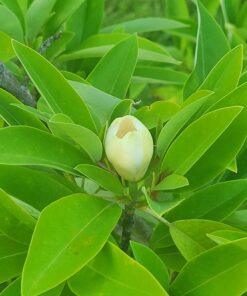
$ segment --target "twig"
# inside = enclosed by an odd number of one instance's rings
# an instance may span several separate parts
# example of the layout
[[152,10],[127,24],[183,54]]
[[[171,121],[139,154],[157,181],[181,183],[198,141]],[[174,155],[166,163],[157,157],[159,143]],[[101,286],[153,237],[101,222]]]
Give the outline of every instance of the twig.
[[27,86],[22,84],[6,67],[1,61],[0,64],[0,88],[1,88],[7,91],[13,95],[18,99],[25,104],[29,106],[34,107],[36,106],[36,101],[34,97],[31,94]]
[[121,223],[122,225],[122,231],[120,244],[120,248],[125,252],[127,252],[129,247],[129,243],[131,238],[131,234],[134,223],[134,217],[135,209],[132,203],[128,203],[130,204],[125,205],[124,211],[123,211]]
[[61,31],[58,32],[50,37],[41,43],[43,44],[40,45],[39,52],[40,54],[44,54],[48,48],[52,45],[53,42],[61,38],[63,32]]

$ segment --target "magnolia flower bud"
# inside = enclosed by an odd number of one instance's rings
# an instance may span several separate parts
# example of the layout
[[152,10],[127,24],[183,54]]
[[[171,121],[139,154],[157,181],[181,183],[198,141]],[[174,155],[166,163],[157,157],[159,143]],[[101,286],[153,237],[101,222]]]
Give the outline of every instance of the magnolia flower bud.
[[132,181],[137,181],[141,179],[145,174],[148,167],[153,154],[153,142],[152,137],[149,131],[138,119],[133,116],[128,115],[116,119],[112,122],[107,132],[105,142],[105,149],[108,160],[110,161],[120,176],[127,180]]

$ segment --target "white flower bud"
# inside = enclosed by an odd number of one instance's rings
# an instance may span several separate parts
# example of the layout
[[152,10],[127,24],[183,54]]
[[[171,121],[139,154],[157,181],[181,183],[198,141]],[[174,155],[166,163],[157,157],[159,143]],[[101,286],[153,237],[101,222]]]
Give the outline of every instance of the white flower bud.
[[113,121],[108,129],[106,136],[105,143],[105,149],[108,160],[110,161],[120,176],[127,180],[132,181],[138,181],[144,176],[146,172],[153,154],[153,142],[152,137],[149,131],[138,119],[133,116],[128,115],[123,117],[118,118]]

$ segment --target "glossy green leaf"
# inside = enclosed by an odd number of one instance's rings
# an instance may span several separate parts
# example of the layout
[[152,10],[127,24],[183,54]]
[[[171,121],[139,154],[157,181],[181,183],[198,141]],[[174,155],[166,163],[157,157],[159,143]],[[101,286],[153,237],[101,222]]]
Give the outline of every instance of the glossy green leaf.
[[20,22],[16,15],[8,8],[2,5],[0,5],[0,30],[8,35],[12,38],[14,38],[21,41],[23,38],[23,30]]
[[181,110],[171,118],[168,123],[164,126],[159,135],[157,143],[157,152],[160,157],[163,157],[168,148],[172,142],[178,134],[188,123],[193,117],[200,109],[206,101],[206,98],[201,98],[201,99],[184,108]]
[[161,101],[157,101],[149,106],[145,106],[137,110],[134,114],[134,116],[138,118],[142,123],[150,129],[156,127],[158,123],[164,123],[168,121],[171,117],[179,111],[180,107],[180,106],[172,102]]
[[168,190],[172,190],[184,187],[189,185],[188,179],[183,176],[174,174],[173,174],[164,178],[160,183],[156,185],[154,189],[158,191]]
[[27,11],[26,17],[27,27],[27,37],[31,42],[36,37],[42,28],[45,23],[49,20],[53,7],[57,1],[58,0],[33,0]]
[[242,230],[247,231],[247,209],[245,209],[237,211],[234,213],[229,217],[226,220],[227,223]]
[[155,17],[147,17],[149,18],[144,18],[136,19],[124,22],[107,27],[104,28],[100,31],[103,33],[111,33],[115,31],[115,32],[120,30],[129,33],[143,33],[155,31],[168,31],[180,28],[183,28],[187,26],[181,22],[175,20],[163,18]]
[[69,285],[72,291],[78,295],[84,295],[93,296],[102,293],[107,295],[125,296],[123,295],[136,296],[152,295],[163,296],[168,295],[151,273],[123,252],[116,246],[110,243],[108,243],[94,260],[93,260],[77,274],[69,280]]
[[247,238],[247,233],[242,231],[230,230],[216,230],[218,231],[214,231],[211,233],[206,235],[216,243],[221,245],[232,241],[244,238]]
[[166,154],[164,158],[162,166],[163,170],[167,172],[171,172],[182,175],[189,171],[189,170],[203,155],[224,132],[238,115],[242,111],[242,107],[235,106],[237,107],[232,107],[224,108],[208,113],[197,120],[187,127],[172,144]]
[[173,85],[171,84],[178,85],[183,85],[187,78],[187,74],[180,71],[176,71],[168,68],[151,66],[137,66],[135,70],[133,80],[137,82],[148,83],[164,84]]
[[102,168],[96,166],[83,164],[81,164],[77,166],[76,165],[75,170],[76,170],[88,178],[96,182],[102,187],[105,189],[115,193],[119,195],[123,195],[124,189],[123,185],[122,185],[117,176],[110,172]]
[[77,164],[90,162],[89,158],[80,151],[63,140],[50,134],[31,127],[15,126],[13,127],[8,127],[0,130],[0,164],[17,165],[38,165],[51,167],[65,171],[74,172],[73,169]]
[[202,157],[186,175],[189,180],[191,188],[196,188],[208,183],[208,182],[212,180],[225,170],[230,163],[236,158],[244,143],[246,139],[247,133],[247,123],[246,110],[244,109],[241,113],[233,122],[230,126],[219,138]]
[[38,295],[56,286],[77,272],[91,260],[102,248],[118,220],[120,216],[121,212],[120,208],[115,204],[110,203],[95,197],[84,194],[76,194],[61,199],[51,204],[42,212],[37,224],[28,253],[23,272],[22,285],[22,296]]
[[0,89],[0,116],[6,121],[8,125],[24,125],[38,128],[42,130],[47,130],[46,128],[39,119],[35,116],[21,109],[15,107],[15,106],[12,105],[15,104],[24,105],[19,101],[12,95],[6,91],[2,89]]
[[215,246],[215,243],[207,237],[207,234],[217,230],[232,230],[232,227],[222,223],[214,221],[206,220],[191,220],[183,220],[177,221],[172,223],[170,227],[170,232],[173,239],[177,247],[186,260],[190,261],[194,257],[198,255]]
[[225,35],[220,27],[209,13],[201,3],[199,0],[197,1],[198,19],[198,23],[197,46],[196,51],[195,64],[194,69],[190,77],[186,83],[184,89],[184,97],[186,98],[192,94],[201,84],[204,80],[210,71],[220,59],[230,49]]
[[126,39],[118,44],[109,51],[99,62],[90,74],[87,79],[92,85],[108,93],[121,99],[125,97],[136,65],[138,50],[138,48],[136,36],[131,36]]
[[114,109],[121,101],[121,100],[110,95],[88,84],[72,81],[70,82],[73,87],[78,93],[78,94],[84,98],[85,102],[90,110],[91,114],[100,121],[101,125],[105,125],[108,120]]
[[1,268],[0,277],[0,283],[11,280],[13,278],[21,274],[27,251],[27,246],[18,243],[14,241],[6,236],[2,234],[0,234],[0,270]]
[[97,162],[101,160],[102,154],[103,149],[102,144],[99,138],[95,133],[88,129],[82,126],[71,123],[63,122],[56,120],[56,115],[50,119],[50,120],[48,124],[50,128],[54,134],[65,139],[66,140],[67,138],[75,144],[76,144],[86,152],[92,160],[92,161]]
[[24,12],[21,6],[21,5],[18,0],[3,0],[0,2],[4,5],[16,15],[20,22],[23,28],[24,29],[25,29],[25,25]]
[[111,114],[109,121],[110,123],[115,119],[119,117],[122,117],[126,115],[129,115],[131,112],[133,101],[129,99],[123,99],[125,100],[121,100],[119,104],[116,105]]
[[[120,33],[113,33],[111,34],[99,34],[92,36],[83,42],[79,47],[61,55],[59,61],[67,61],[85,58],[99,57],[103,57],[107,53],[117,44],[127,38],[131,36],[130,34]],[[138,54],[138,59],[140,60],[156,62],[167,63],[178,64],[179,62],[171,56],[165,48],[145,38],[137,37],[138,45],[139,49]]]
[[[21,296],[21,278],[18,278],[15,280],[6,287],[0,294],[0,296]],[[64,284],[62,284],[58,286],[47,292],[40,294],[40,296],[57,296],[61,295],[62,289],[63,291]]]
[[85,0],[75,0],[72,2],[69,0],[57,0],[53,9],[55,13],[50,19],[48,23],[46,25],[45,35],[49,37],[50,35],[54,34],[65,21],[76,11]]
[[7,236],[20,243],[28,245],[32,235],[36,220],[32,217],[19,205],[16,202],[13,198],[1,189],[0,190],[0,222],[1,220],[0,228],[1,232]]
[[[45,112],[33,107],[22,104],[21,105],[19,101],[18,103],[12,103],[11,105],[18,109],[19,109],[26,112],[21,112],[25,114],[27,113],[33,117],[36,117],[45,122],[48,122],[49,120],[53,115],[52,113]],[[46,128],[45,130],[47,130]]]
[[234,180],[209,186],[196,192],[182,202],[168,213],[165,216],[168,221],[172,222],[172,221],[188,219],[206,219],[210,220],[221,221],[235,211],[247,198],[247,180]]
[[189,296],[196,295],[206,296],[213,295],[222,295],[227,296],[238,295],[242,295],[246,290],[247,264],[247,239],[241,239],[212,249],[196,257],[185,266],[172,285],[170,290],[173,296],[187,295]]
[[149,270],[165,289],[167,289],[169,284],[169,274],[167,268],[157,254],[145,245],[132,241],[131,242],[131,247],[134,254],[135,259],[148,270]]
[[41,170],[33,169],[26,167],[10,165],[0,165],[0,187],[9,194],[30,205],[39,210],[41,210],[46,206],[52,202],[64,196],[74,193],[80,192],[80,188],[65,179],[65,178],[54,172],[48,172]]
[[208,102],[209,106],[216,103],[219,99],[226,95],[237,87],[242,70],[243,58],[243,50],[242,46],[239,46],[226,53],[223,57],[215,66],[210,72],[200,87],[200,90],[210,90],[214,92],[214,94],[210,98]]
[[0,31],[0,58],[2,62],[6,62],[15,56],[15,53],[12,47],[12,44],[11,39],[8,35],[3,32]]
[[95,131],[95,126],[92,118],[87,108],[82,99],[74,90],[68,83],[62,74],[51,64],[44,58],[32,49],[27,47],[20,43],[13,41],[13,46],[18,57],[19,58],[34,84],[44,98],[46,102],[53,111],[55,113],[63,113],[71,117],[76,124],[79,124],[84,126]]

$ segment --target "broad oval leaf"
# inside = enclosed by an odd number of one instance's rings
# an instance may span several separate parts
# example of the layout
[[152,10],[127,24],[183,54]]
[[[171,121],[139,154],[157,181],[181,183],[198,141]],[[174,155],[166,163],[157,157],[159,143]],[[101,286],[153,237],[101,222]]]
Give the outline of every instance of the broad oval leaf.
[[17,107],[12,105],[14,104],[18,104],[21,106],[26,106],[23,104],[12,95],[6,91],[2,89],[0,89],[0,117],[1,117],[6,121],[8,125],[24,125],[39,128],[39,129],[47,131],[46,127],[43,124],[37,117],[19,108],[15,108]]
[[119,195],[123,195],[124,191],[124,188],[117,176],[106,170],[102,168],[96,166],[83,164],[81,164],[77,166],[76,165],[75,170],[76,170],[84,175],[88,178],[96,182],[102,187],[105,189],[115,193]]
[[195,219],[191,220],[189,219],[187,220],[180,220],[172,223],[170,227],[170,232],[173,239],[177,247],[186,260],[190,260],[194,257],[206,251],[206,250],[215,246],[215,243],[207,237],[208,233],[218,230],[234,230],[234,228],[228,225],[219,222],[208,220],[203,220]]
[[124,22],[103,28],[101,31],[103,33],[109,33],[120,30],[130,33],[140,33],[156,31],[167,31],[187,27],[187,25],[175,20],[163,18],[155,17],[151,17],[147,18],[144,18],[136,19]]
[[72,118],[75,123],[86,127],[94,131],[96,130],[93,120],[83,100],[69,84],[61,73],[48,61],[39,54],[30,48],[18,42],[13,41],[13,46],[17,55],[30,77],[36,87],[54,113],[63,113]]
[[188,179],[183,176],[174,174],[173,174],[164,178],[160,183],[156,185],[154,189],[158,191],[168,190],[172,190],[184,187],[189,185],[189,183]]
[[72,143],[76,144],[85,151],[92,160],[92,161],[97,162],[101,160],[102,154],[103,149],[102,144],[98,136],[92,131],[82,126],[71,123],[63,122],[56,120],[56,114],[54,118],[54,115],[50,120],[48,124],[51,129],[55,135],[60,136],[66,140],[68,138]]
[[107,202],[98,198],[84,194],[77,194],[65,197],[49,205],[41,214],[34,232],[24,267],[22,281],[22,296],[28,296],[32,295],[35,296],[56,286],[77,272],[93,258],[102,248],[116,224],[120,216],[121,212],[120,207],[115,204]]
[[150,295],[161,296],[168,296],[166,292],[156,280],[152,274],[122,251],[116,246],[110,243],[108,243],[97,256],[85,267],[82,270],[69,280],[69,285],[72,291],[78,295],[85,295],[92,296],[101,293],[108,295],[125,296],[123,295],[134,296],[146,296]]
[[149,270],[165,289],[167,289],[169,284],[169,275],[168,270],[166,266],[156,253],[146,246],[142,244],[133,241],[132,240],[130,244],[134,255],[135,259],[148,270]]
[[17,165],[37,165],[46,166],[70,172],[75,173],[73,169],[75,166],[81,163],[90,163],[90,159],[79,150],[74,147],[63,140],[48,133],[34,128],[21,126],[14,126],[0,129],[0,164]]
[[43,170],[33,169],[28,167],[9,165],[0,165],[0,187],[9,194],[39,210],[41,210],[46,206],[52,202],[64,196],[69,195],[73,193],[77,193],[81,191],[81,189],[72,183],[67,180],[59,174],[52,172],[47,172]]
[[185,199],[178,205],[166,214],[165,216],[168,221],[172,221],[188,219],[206,219],[210,220],[221,221],[235,211],[247,198],[247,180],[234,180],[232,181],[224,182],[207,187],[196,192],[189,197]]
[[134,114],[134,116],[138,118],[142,123],[150,129],[156,127],[158,123],[162,124],[166,122],[175,114],[179,111],[180,107],[180,106],[172,102],[161,101],[157,101],[149,106],[145,106],[137,110]]
[[163,160],[162,167],[163,170],[170,173],[172,172],[181,175],[186,174],[189,170],[203,155],[224,132],[239,114],[243,108],[239,106],[224,108],[208,113],[197,120],[187,127],[172,144],[166,154]]
[[16,15],[8,8],[2,5],[0,5],[0,31],[4,32],[5,33],[11,37],[21,41],[23,38],[23,30],[20,22]]
[[0,188],[0,222],[1,220],[0,227],[1,233],[2,233],[14,240],[22,244],[27,245],[29,244],[36,222],[36,220],[25,211],[21,206],[17,204],[13,197],[9,195]]
[[181,110],[171,118],[171,119],[162,129],[159,135],[157,143],[157,152],[160,157],[163,157],[168,148],[173,140],[175,139],[178,134],[188,123],[193,117],[200,109],[206,101],[206,98],[201,98],[201,99],[187,106]]
[[242,295],[246,290],[247,266],[247,238],[239,240],[216,247],[196,257],[186,265],[173,283],[170,290],[171,290],[172,295],[177,296],[187,295],[188,296],[196,295],[207,296],[222,295],[227,296],[238,295]]
[[133,73],[137,62],[138,46],[136,36],[132,36],[122,41],[110,50],[99,62],[90,74],[87,79],[92,85],[108,93],[121,99],[123,99],[127,92],[131,79]]
[[[17,242],[2,234],[0,234],[0,266],[1,270],[0,275],[0,283],[2,283],[10,280],[21,274],[27,251],[27,246],[24,245]],[[0,295],[2,295],[1,292]],[[14,295],[16,294],[11,294]]]
[[210,71],[220,59],[223,55],[227,53],[230,49],[227,39],[223,32],[221,28],[199,0],[197,2],[198,20],[198,24],[197,43],[195,63],[194,69],[191,75],[187,81],[184,87],[184,97],[186,98],[192,94],[199,87],[206,77]]

